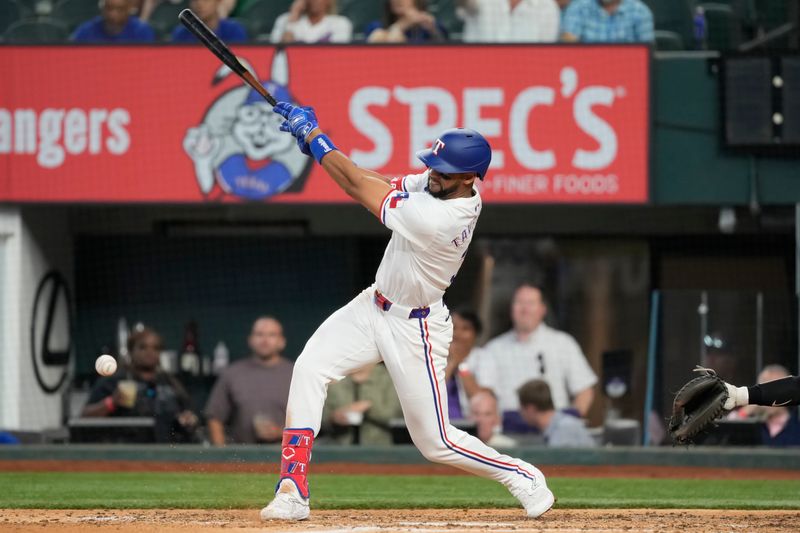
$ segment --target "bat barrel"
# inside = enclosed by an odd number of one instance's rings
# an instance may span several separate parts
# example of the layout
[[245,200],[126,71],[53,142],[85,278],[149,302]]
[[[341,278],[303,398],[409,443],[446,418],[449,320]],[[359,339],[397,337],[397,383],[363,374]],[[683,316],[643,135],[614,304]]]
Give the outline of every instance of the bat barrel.
[[276,100],[238,60],[227,46],[194,12],[187,8],[182,10],[178,16],[179,21],[192,33],[227,66],[267,100],[272,106],[276,105]]

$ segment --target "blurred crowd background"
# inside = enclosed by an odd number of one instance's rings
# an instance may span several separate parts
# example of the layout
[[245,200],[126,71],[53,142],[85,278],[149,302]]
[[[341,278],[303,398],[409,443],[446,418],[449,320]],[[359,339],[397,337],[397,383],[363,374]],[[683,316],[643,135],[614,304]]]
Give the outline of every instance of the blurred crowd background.
[[5,43],[120,42],[188,43],[194,40],[187,31],[177,26],[177,15],[183,8],[191,8],[227,42],[276,43],[346,43],[351,42],[424,44],[449,42],[486,43],[518,42],[537,43],[568,42],[599,43],[649,42],[659,50],[733,50],[756,39],[771,47],[785,47],[791,40],[792,24],[796,23],[796,4],[790,0],[720,0],[716,2],[701,2],[693,0],[303,0],[5,0],[0,7],[0,35]]

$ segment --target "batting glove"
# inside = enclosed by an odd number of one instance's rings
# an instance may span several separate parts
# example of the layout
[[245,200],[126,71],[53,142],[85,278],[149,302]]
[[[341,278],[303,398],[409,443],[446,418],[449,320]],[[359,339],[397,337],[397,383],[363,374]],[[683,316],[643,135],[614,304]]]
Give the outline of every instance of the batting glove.
[[313,107],[305,107],[295,106],[286,102],[280,102],[272,109],[286,119],[281,125],[281,131],[289,132],[300,141],[304,141],[311,131],[318,127],[318,122]]

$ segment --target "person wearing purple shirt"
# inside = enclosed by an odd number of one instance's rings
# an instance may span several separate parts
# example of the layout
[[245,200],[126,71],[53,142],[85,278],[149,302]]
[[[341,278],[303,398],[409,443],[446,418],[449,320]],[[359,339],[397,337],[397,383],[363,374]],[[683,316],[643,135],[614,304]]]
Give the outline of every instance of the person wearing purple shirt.
[[74,42],[95,43],[107,43],[134,42],[141,43],[152,42],[156,39],[154,31],[148,24],[133,16],[134,8],[131,0],[100,0],[101,15],[83,23],[76,29],[71,38]]
[[453,335],[449,350],[445,374],[448,399],[448,414],[451,419],[465,419],[469,414],[469,399],[480,389],[469,365],[475,362],[475,354],[480,350],[474,346],[482,329],[482,325],[477,314],[468,309],[462,309],[451,312],[451,318],[453,326]]
[[[235,21],[226,19],[221,19],[219,15],[219,6],[220,0],[191,0],[190,7],[205,24],[224,42],[229,43],[246,42],[248,38],[245,28],[239,23]],[[199,43],[198,39],[184,26],[178,25],[174,30],[171,38],[174,43]]]

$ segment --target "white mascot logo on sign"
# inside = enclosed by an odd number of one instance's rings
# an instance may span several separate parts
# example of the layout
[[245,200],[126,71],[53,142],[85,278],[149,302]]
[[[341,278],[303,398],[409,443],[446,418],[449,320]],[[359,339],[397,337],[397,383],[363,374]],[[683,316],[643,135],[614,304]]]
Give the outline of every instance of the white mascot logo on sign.
[[[226,194],[252,200],[262,200],[283,192],[306,177],[311,168],[312,159],[299,152],[292,136],[278,131],[283,118],[272,111],[272,107],[254,90],[245,84],[224,93],[212,103],[199,126],[189,128],[182,146],[193,162],[198,185],[206,198]],[[285,52],[277,51],[273,59],[270,80],[262,82],[266,89],[279,101],[295,102],[288,90],[288,60]],[[216,85],[233,73],[224,65],[215,74],[212,85]],[[247,61],[240,58],[241,62],[253,72]]]

